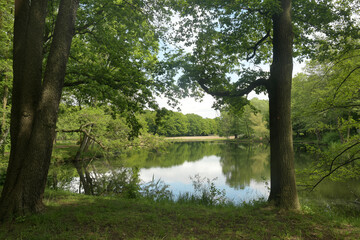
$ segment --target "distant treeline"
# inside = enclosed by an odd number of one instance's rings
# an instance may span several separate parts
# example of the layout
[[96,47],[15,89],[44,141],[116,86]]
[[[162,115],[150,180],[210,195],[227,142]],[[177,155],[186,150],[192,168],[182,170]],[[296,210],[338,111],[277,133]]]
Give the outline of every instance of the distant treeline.
[[183,114],[178,112],[168,111],[159,112],[151,111],[147,111],[139,117],[143,126],[148,133],[155,134],[162,136],[172,137],[177,136],[206,136],[210,135],[231,136],[247,138],[251,138],[255,137],[262,138],[268,136],[268,125],[267,121],[268,115],[268,101],[254,98],[250,101],[250,105],[245,106],[244,108],[238,111],[232,111],[225,108],[220,112],[220,116],[214,119],[204,118],[195,114]]

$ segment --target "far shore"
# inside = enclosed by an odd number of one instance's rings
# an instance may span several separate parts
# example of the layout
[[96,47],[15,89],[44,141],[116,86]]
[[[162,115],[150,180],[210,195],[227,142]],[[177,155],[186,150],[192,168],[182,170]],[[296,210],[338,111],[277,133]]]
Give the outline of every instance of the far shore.
[[224,137],[222,137],[215,135],[211,136],[189,136],[171,137],[167,137],[164,139],[171,140],[190,140],[188,141],[195,140],[221,140],[234,139],[234,136]]

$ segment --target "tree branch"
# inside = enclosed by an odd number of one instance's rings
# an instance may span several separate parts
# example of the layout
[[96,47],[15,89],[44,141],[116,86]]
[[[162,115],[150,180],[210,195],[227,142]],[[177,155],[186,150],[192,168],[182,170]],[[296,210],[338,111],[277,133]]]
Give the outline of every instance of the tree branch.
[[205,92],[213,96],[220,97],[238,97],[243,96],[248,94],[257,87],[261,86],[265,86],[267,89],[268,83],[268,79],[262,78],[260,78],[250,83],[246,88],[238,90],[230,91],[221,91],[211,90],[211,88],[207,87],[205,81],[206,80],[199,80],[197,81],[198,83]]
[[326,178],[328,177],[337,170],[342,167],[357,160],[360,160],[360,156],[359,158],[354,158],[340,165],[334,169],[324,176],[314,185],[310,191],[311,192]]
[[258,48],[266,39],[270,37],[270,31],[267,31],[266,35],[256,43],[253,47],[252,47],[248,49],[252,49],[253,51],[253,53],[249,56],[247,56],[247,61],[248,61],[255,57],[256,53],[256,52]]
[[[332,105],[329,107],[322,110],[321,111],[321,112],[325,112],[332,109],[338,109],[355,107],[360,107],[360,104],[349,104],[345,105]],[[314,113],[314,114],[318,112],[318,111],[312,113]]]
[[88,83],[88,81],[82,80],[78,80],[80,81],[70,82],[65,82],[63,87],[73,87]]
[[338,91],[341,87],[347,80],[356,70],[360,69],[360,66],[358,66],[352,70],[345,78],[337,88],[334,94],[333,100],[335,100],[336,96],[338,92]]
[[[79,85],[86,84],[89,82],[85,80],[77,80],[79,81],[71,82],[65,82],[63,86],[64,87],[74,87]],[[94,77],[89,74],[84,72],[78,73],[80,72],[71,71],[67,71],[67,74],[79,75],[83,75],[91,79],[94,79],[92,78]]]
[[95,124],[93,123],[89,123],[82,125],[79,129],[65,130],[56,130],[56,132],[69,133],[76,133],[74,132],[80,133],[84,133],[84,135],[88,137],[88,138],[92,140],[96,143],[103,149],[107,151],[109,149],[105,146],[98,140],[94,136],[90,135],[90,133],[84,129],[85,127],[92,126]]
[[332,170],[333,165],[335,161],[335,160],[347,151],[354,147],[355,146],[359,144],[360,144],[360,142],[356,142],[356,143],[350,146],[337,155],[332,161],[330,167],[330,173]]
[[85,135],[96,143],[102,148],[105,150],[107,150],[109,149],[105,146],[98,140],[94,137],[89,134],[86,130],[82,130],[82,131]]

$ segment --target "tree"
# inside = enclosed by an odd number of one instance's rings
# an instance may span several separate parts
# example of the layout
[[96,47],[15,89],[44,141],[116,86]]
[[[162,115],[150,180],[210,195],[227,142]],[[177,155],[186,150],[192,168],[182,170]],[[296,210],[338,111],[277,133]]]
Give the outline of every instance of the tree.
[[71,105],[75,104],[83,106],[111,105],[119,115],[127,118],[128,124],[132,126],[134,137],[138,132],[140,126],[134,114],[146,108],[158,108],[154,99],[154,93],[158,92],[160,85],[155,76],[159,61],[157,57],[159,49],[159,39],[160,29],[156,29],[152,22],[153,15],[160,15],[161,11],[155,14],[146,13],[143,5],[154,8],[157,3],[146,3],[146,1],[137,1],[136,4],[131,4],[127,1],[118,1],[112,2],[87,0],[78,12],[78,20],[76,26],[76,33],[70,55],[67,74],[65,81],[64,100]]
[[43,209],[42,197],[45,187],[47,174],[49,166],[55,130],[57,115],[71,42],[74,31],[76,11],[79,3],[77,0],[61,0],[54,34],[43,77],[42,70],[45,21],[47,8],[47,0],[38,1],[16,0],[15,5],[14,44],[14,75],[12,95],[11,126],[11,147],[10,158],[5,182],[0,201],[0,219],[4,220],[31,212],[37,212]]
[[205,124],[204,125],[204,120],[201,116],[194,114],[186,114],[187,120],[189,124],[188,128],[188,132],[187,135],[193,136],[197,136],[206,135],[207,130]]
[[[269,114],[271,157],[271,189],[269,201],[280,207],[288,209],[299,209],[299,204],[296,190],[292,139],[291,114],[291,89],[293,58],[293,41],[295,33],[295,55],[312,56],[312,52],[318,52],[320,44],[322,50],[333,50],[332,45],[339,47],[346,45],[336,37],[347,32],[347,36],[356,32],[353,27],[351,16],[351,5],[353,1],[342,2],[341,5],[331,1],[300,1],[296,0],[258,1],[207,1],[189,0],[180,2],[180,15],[185,23],[180,26],[182,36],[177,36],[177,39],[186,41],[188,46],[194,47],[192,53],[186,55],[181,63],[184,73],[180,80],[182,86],[191,85],[195,82],[206,92],[216,97],[220,104],[245,102],[241,97],[246,95],[251,91],[267,91],[269,98]],[[270,73],[263,71],[261,64],[271,63]],[[238,82],[231,79],[233,75],[238,75]],[[250,68],[251,63],[259,68]],[[291,19],[294,12],[294,23]],[[320,32],[321,38],[316,37]],[[332,44],[326,44],[327,40]]]
[[183,136],[187,135],[188,131],[188,128],[189,124],[187,119],[186,116],[181,113],[177,112],[169,112],[169,114],[163,119],[163,123],[161,124],[157,130],[158,135],[173,136]]
[[[238,98],[249,93],[253,89],[263,86],[267,88],[269,96],[270,114],[271,173],[271,190],[269,200],[282,208],[299,209],[299,204],[296,189],[295,181],[294,162],[290,113],[291,86],[292,70],[292,47],[293,37],[291,17],[291,0],[281,0],[281,1],[265,2],[271,6],[252,5],[246,2],[242,4],[232,3],[213,9],[210,5],[206,5],[207,9],[200,13],[206,15],[207,11],[219,12],[224,11],[225,18],[219,17],[220,27],[223,32],[219,32],[211,25],[216,25],[214,16],[207,22],[211,27],[205,26],[203,32],[199,33],[196,43],[194,57],[190,57],[190,64],[185,67],[185,77],[197,81],[204,91],[225,101],[233,96]],[[269,41],[270,33],[272,33],[273,56],[272,65],[269,78],[266,78],[267,73],[261,72],[245,71],[242,83],[231,84],[226,70],[234,64],[229,61],[239,63],[240,59],[236,59],[236,54],[231,53],[235,49],[228,49],[237,46],[241,47],[248,59],[261,57],[256,55],[258,47],[262,47],[262,42]],[[247,29],[256,28],[251,22],[260,15],[262,30],[242,33],[243,26],[236,26],[236,24],[246,25]],[[240,34],[251,36],[251,41],[264,33],[260,40],[254,43],[245,40]],[[227,47],[225,41],[230,41],[236,37],[236,44]],[[228,61],[224,57],[225,54],[231,55]],[[238,16],[238,19],[228,16]],[[222,33],[227,36],[222,39]]]
[[[11,154],[5,184],[0,201],[0,219],[8,219],[14,216],[41,211],[43,207],[42,200],[55,132],[58,108],[63,87],[68,87],[64,101],[77,100],[72,102],[94,106],[101,104],[110,106],[118,112],[122,113],[127,117],[127,124],[132,126],[129,138],[137,135],[141,126],[136,117],[135,113],[145,107],[155,107],[151,90],[156,92],[168,90],[165,87],[173,85],[169,79],[161,83],[154,78],[155,73],[161,70],[161,65],[156,58],[159,44],[157,40],[161,31],[155,33],[153,23],[160,24],[166,10],[162,0],[155,3],[145,1],[99,1],[89,0],[83,1],[79,9],[77,24],[75,18],[79,4],[77,0],[43,1],[17,0],[15,5],[14,62],[14,78],[12,94],[13,104],[11,116]],[[69,54],[71,55],[71,61],[68,65],[69,75],[64,81]],[[78,34],[73,40],[74,48],[70,54],[70,47],[74,34]],[[152,14],[158,10],[160,14]]]
[[269,136],[269,132],[267,127],[268,119],[268,101],[255,98],[250,100],[250,104],[245,106],[239,111],[238,111],[230,106],[225,106],[221,112],[220,122],[219,127],[221,134],[227,136],[234,135],[236,139],[238,137],[252,138],[257,137],[261,139]]

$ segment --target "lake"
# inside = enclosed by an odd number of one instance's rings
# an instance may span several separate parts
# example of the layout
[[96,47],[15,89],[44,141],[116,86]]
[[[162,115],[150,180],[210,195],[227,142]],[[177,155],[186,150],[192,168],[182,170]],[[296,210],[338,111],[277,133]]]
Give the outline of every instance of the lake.
[[[267,144],[245,144],[236,142],[220,141],[210,142],[176,142],[170,145],[163,151],[157,152],[142,150],[133,151],[120,157],[101,159],[77,163],[75,169],[73,164],[53,165],[50,170],[48,180],[48,188],[59,188],[76,192],[92,194],[98,194],[123,191],[121,184],[126,181],[131,181],[131,176],[126,175],[126,170],[137,169],[142,183],[148,183],[153,179],[162,181],[168,185],[168,189],[177,197],[181,193],[194,193],[193,181],[195,176],[206,184],[208,179],[215,184],[216,188],[225,191],[227,199],[239,204],[268,197],[269,193],[270,173],[269,157],[271,152]],[[312,159],[299,145],[295,150],[296,168],[304,168]],[[329,192],[336,192],[338,196],[342,186],[333,185],[321,188],[320,193],[329,195]],[[343,195],[348,193],[340,193]]]

